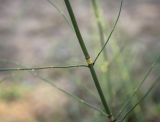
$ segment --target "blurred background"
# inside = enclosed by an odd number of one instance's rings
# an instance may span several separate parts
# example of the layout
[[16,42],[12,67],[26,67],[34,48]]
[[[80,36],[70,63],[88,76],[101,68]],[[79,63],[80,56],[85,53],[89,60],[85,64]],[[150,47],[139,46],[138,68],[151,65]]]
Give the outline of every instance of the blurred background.
[[[160,0],[124,0],[124,4],[118,25],[110,40],[106,47],[107,61],[101,54],[95,66],[102,88],[112,111],[114,116],[118,114],[127,99],[130,99],[129,105],[125,109],[120,118],[124,115],[126,111],[134,105],[138,99],[142,97],[149,88],[160,73],[160,60],[156,65],[145,81],[142,86],[138,91],[137,96],[130,97],[136,87],[143,79],[148,69],[160,54]],[[81,50],[76,37],[72,28],[70,20],[63,0],[52,0],[50,1],[60,9],[65,15],[69,22],[66,21],[59,11],[52,6],[47,0],[0,0],[0,68],[30,67],[49,66],[62,66],[82,64],[86,64]],[[26,71],[12,71],[8,72],[0,72],[0,121],[5,122],[92,122],[106,122],[106,118],[96,111],[76,101],[75,98],[69,96],[34,75],[30,72]],[[83,99],[98,108],[103,108],[90,74],[88,68],[75,68],[71,69],[53,69],[37,71],[37,74],[45,78],[58,87],[66,91]],[[70,0],[72,4],[78,23],[88,49],[93,60],[101,48],[101,44],[97,25],[92,5],[91,0]],[[160,86],[156,85],[148,97],[140,104],[136,108],[125,120],[127,122],[160,122]],[[101,14],[101,18],[103,21],[103,28],[107,38],[112,28],[118,13],[120,4],[120,0],[97,0]]]

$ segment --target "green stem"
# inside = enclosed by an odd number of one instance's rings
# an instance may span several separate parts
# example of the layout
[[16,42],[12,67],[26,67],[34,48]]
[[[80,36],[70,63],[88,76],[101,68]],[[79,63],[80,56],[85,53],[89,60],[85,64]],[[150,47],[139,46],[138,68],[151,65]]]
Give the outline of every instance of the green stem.
[[[98,28],[100,37],[101,45],[103,47],[105,43],[105,39],[103,31],[103,27],[102,22],[100,16],[100,12],[99,8],[97,4],[97,1],[96,0],[92,0],[92,4],[94,12],[95,15]],[[104,48],[103,54],[106,59],[107,59],[107,54],[105,49]]]
[[[103,115],[107,117],[109,116],[102,110],[96,107],[84,100],[76,96],[61,88],[57,86],[50,80],[46,78],[45,78],[40,75],[34,70],[33,71],[27,70],[23,70],[28,72],[30,73],[34,76],[38,78],[44,82],[49,84],[53,87],[60,91],[66,95],[70,96],[72,98],[76,101],[87,106],[92,109],[97,110],[95,111],[99,112]],[[17,62],[5,60],[0,60],[0,62],[10,63],[16,65],[25,69],[27,67],[20,64]],[[0,79],[0,84],[6,80],[8,80],[6,79],[12,76],[7,76],[9,77],[6,77],[1,80]]]
[[[100,15],[100,12],[97,1],[96,0],[92,0],[92,4],[94,12],[96,19],[98,29],[99,33],[99,34],[101,45],[102,48],[105,44],[105,38],[103,26]],[[107,72],[106,70],[105,74],[107,81],[108,85],[107,83],[109,99],[110,100],[111,100],[112,94],[112,86],[110,80],[110,66],[105,67],[107,68]],[[106,49],[104,49],[103,54],[104,59],[107,63],[108,60],[108,58],[107,54]]]
[[151,91],[159,82],[158,81],[160,80],[160,76],[158,76],[158,77],[153,83],[149,89],[147,91],[136,103],[133,107],[128,110],[121,120],[117,121],[119,122],[122,122],[135,108],[148,96]]
[[[132,98],[136,96],[138,92],[138,91],[144,83],[151,73],[153,69],[157,64],[160,58],[160,56],[158,56],[158,57],[151,65],[147,70],[145,74],[143,79],[142,80],[135,89],[130,98]],[[127,109],[127,107],[130,103],[131,99],[128,99],[121,109],[119,113],[117,114],[116,119],[118,119],[125,110],[126,107]]]
[[96,87],[98,91],[99,95],[101,99],[101,101],[105,109],[106,113],[110,116],[112,115],[110,110],[105,99],[103,92],[99,83],[99,81],[97,77],[96,73],[94,69],[93,64],[89,65],[89,68],[93,79]]
[[0,72],[9,71],[16,71],[29,70],[38,70],[51,69],[67,69],[76,68],[85,67],[89,67],[86,65],[72,65],[68,66],[51,66],[39,67],[25,68],[0,68]]
[[80,45],[84,54],[85,58],[88,59],[90,58],[89,54],[85,45],[82,37],[77,23],[75,17],[70,3],[69,0],[64,0],[68,11],[73,25],[76,35],[78,39]]
[[[64,0],[65,2],[65,4],[66,6],[71,19],[74,29],[80,45],[84,55],[87,61],[87,63],[90,58],[90,56],[84,42],[79,29],[78,25],[73,12],[71,5],[69,0]],[[99,81],[96,74],[93,64],[94,63],[89,62],[91,63],[88,63],[88,68],[89,68],[93,79],[96,87],[98,91],[99,95],[101,99],[101,101],[105,109],[105,110],[109,117],[109,120],[112,116],[112,115],[108,105],[105,99],[103,92],[99,83]]]
[[94,61],[94,65],[98,59],[100,55],[103,51],[108,43],[114,31],[119,20],[122,8],[123,2],[123,0],[121,0],[120,8],[118,14],[118,15],[112,29],[105,43],[100,51],[97,55]]

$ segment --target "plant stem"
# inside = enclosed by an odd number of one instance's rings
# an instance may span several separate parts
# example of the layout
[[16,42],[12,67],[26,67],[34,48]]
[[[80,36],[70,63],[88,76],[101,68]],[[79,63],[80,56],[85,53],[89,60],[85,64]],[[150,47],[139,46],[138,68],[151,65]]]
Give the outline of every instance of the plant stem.
[[[96,107],[84,100],[78,97],[63,89],[55,85],[50,79],[46,78],[45,78],[41,75],[40,75],[35,71],[37,70],[23,70],[29,72],[30,74],[46,83],[50,84],[50,85],[60,91],[66,95],[67,95],[72,98],[76,101],[87,106],[92,109],[97,111],[98,112],[99,112],[103,115],[107,117],[109,116],[102,110]],[[15,65],[19,67],[22,67],[23,69],[27,68],[27,67],[17,62],[5,60],[0,60],[0,62],[10,63]],[[7,76],[9,77],[6,77],[0,80],[0,84],[6,80],[8,80],[6,79],[12,76]]]
[[118,15],[112,29],[105,43],[100,51],[97,55],[94,61],[94,65],[98,59],[100,55],[103,51],[108,43],[114,31],[119,20],[122,8],[123,2],[123,0],[121,0],[120,8],[118,14]]
[[0,68],[0,72],[11,71],[20,71],[24,70],[22,71],[27,70],[33,70],[31,71],[36,70],[42,70],[47,69],[45,70],[50,69],[67,69],[76,68],[85,67],[85,68],[89,66],[86,65],[72,65],[68,66],[49,66],[39,67],[25,68]]
[[82,37],[77,23],[75,17],[70,3],[69,0],[64,0],[68,11],[71,19],[72,23],[73,26],[77,37],[80,45],[84,54],[85,58],[88,59],[90,58],[89,54],[85,45]]
[[147,91],[136,103],[133,107],[129,109],[125,115],[124,115],[122,119],[117,122],[122,122],[135,108],[148,96],[151,91],[159,82],[158,81],[160,80],[160,76],[158,76],[158,77],[153,83],[149,89]]
[[[100,11],[97,1],[98,0],[92,0],[92,4],[94,12],[96,19],[96,21],[99,33],[100,41],[101,45],[101,49],[105,44],[105,38],[103,24],[101,20]],[[109,65],[105,68],[107,68],[107,72],[106,70],[105,75],[107,80],[107,84],[109,99],[109,101],[111,101],[112,93],[112,86],[110,80],[110,65]],[[103,51],[103,56],[105,61],[106,61],[107,63],[108,59],[107,53],[105,48]]]
[[92,63],[91,65],[90,63],[89,67],[92,77],[94,81],[96,87],[98,91],[99,95],[101,99],[101,101],[105,109],[106,113],[110,116],[112,116],[111,112],[105,99],[103,92],[99,83],[99,81],[96,74],[95,70]]
[[111,119],[112,117],[112,115],[108,105],[105,99],[103,92],[99,83],[99,81],[96,74],[93,64],[93,62],[91,60],[90,56],[86,47],[83,39],[80,32],[78,25],[73,12],[72,7],[69,0],[64,0],[65,2],[65,4],[66,6],[71,19],[74,29],[80,45],[86,60],[88,64],[88,68],[90,69],[90,72],[94,81],[96,87],[98,91],[100,98],[105,110],[108,115],[108,118]]
[[[97,24],[100,37],[101,46],[103,47],[105,43],[105,38],[104,34],[103,25],[101,20],[99,6],[98,8],[97,1],[96,0],[92,0],[92,4],[94,12],[96,19]],[[107,56],[106,49],[104,49],[103,54],[104,58],[107,59]]]

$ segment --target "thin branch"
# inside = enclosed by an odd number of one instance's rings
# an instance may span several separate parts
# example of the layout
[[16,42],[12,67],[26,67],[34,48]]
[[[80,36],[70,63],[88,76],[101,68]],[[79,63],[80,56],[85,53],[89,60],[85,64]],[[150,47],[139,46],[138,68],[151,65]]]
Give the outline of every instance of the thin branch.
[[135,90],[135,92],[138,91],[145,81],[153,69],[157,64],[160,59],[160,56],[158,56],[158,58],[152,63],[145,76],[143,80],[142,79],[142,83],[141,81],[140,83]]
[[160,82],[158,82],[160,79],[160,75],[154,82],[152,85],[144,95],[144,96],[141,97],[141,99],[139,99],[135,105],[129,110],[127,112],[123,117],[122,119],[117,122],[121,122],[133,111],[137,106],[138,105],[146,98],[151,91],[156,85],[156,84]]
[[[151,65],[145,74],[144,78],[143,79],[139,84],[139,86],[138,84],[134,91],[132,95],[131,96],[132,99],[136,94],[137,92],[144,83],[152,71],[154,67],[155,67],[158,62],[160,58],[160,56],[158,56],[158,57]],[[124,112],[126,107],[130,104],[131,99],[127,99],[126,104],[125,103],[118,114],[117,113],[116,119],[118,119],[123,112]]]
[[40,76],[41,75],[36,74],[36,76],[34,73],[34,76],[38,77],[40,79],[45,82],[49,84],[60,91],[69,96],[78,102],[87,106],[92,109],[93,109],[97,111],[103,115],[107,117],[109,116],[102,110],[98,108],[93,105],[92,105],[84,100],[68,92],[67,91],[60,88],[55,85],[54,83],[47,79]]
[[[92,105],[80,98],[62,89],[58,87],[53,83],[49,80],[45,78],[44,78],[36,73],[35,70],[24,70],[27,71],[33,75],[34,76],[35,76],[45,82],[49,84],[53,87],[60,91],[69,96],[80,103],[85,105],[88,106],[88,107],[93,109],[99,112],[103,115],[107,117],[109,116],[102,110],[98,108],[93,105]],[[25,66],[22,65],[16,62],[4,60],[0,60],[0,61],[5,62],[11,63],[21,67],[23,67],[23,69],[26,69]],[[86,65],[82,65],[82,66],[86,66],[87,67]]]
[[119,12],[117,18],[113,27],[107,39],[107,40],[102,48],[96,57],[94,61],[94,65],[95,64],[100,55],[103,51],[108,43],[114,31],[119,20],[122,8],[123,2],[123,0],[121,0],[121,2]]
[[34,71],[37,70],[52,69],[63,69],[76,68],[85,67],[89,67],[86,65],[73,65],[69,66],[53,66],[39,67],[25,68],[0,68],[0,72],[9,71],[22,71],[25,70],[23,71],[28,70]]
[[71,28],[73,31],[73,28],[65,14],[64,14],[62,10],[59,9],[57,5],[50,0],[46,0],[57,10],[67,23]]
[[[92,5],[94,13],[96,20],[97,25],[99,33],[101,47],[103,47],[103,46],[105,43],[105,38],[103,24],[101,20],[101,15],[100,8],[99,8],[97,0],[92,0]],[[108,69],[108,70],[104,73],[108,75],[105,75],[106,81],[107,79],[108,92],[109,100],[111,100],[112,94],[112,87],[110,79],[110,69],[109,71],[110,66],[105,67]],[[103,57],[106,62],[108,61],[108,58],[106,50],[104,48],[103,53]]]

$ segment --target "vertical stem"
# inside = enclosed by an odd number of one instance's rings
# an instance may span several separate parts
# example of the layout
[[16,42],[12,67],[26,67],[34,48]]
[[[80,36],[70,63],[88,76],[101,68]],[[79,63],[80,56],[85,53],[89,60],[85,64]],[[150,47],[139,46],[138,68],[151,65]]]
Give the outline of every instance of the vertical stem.
[[[103,31],[103,27],[102,22],[100,16],[100,11],[98,7],[97,2],[96,0],[92,0],[92,4],[94,12],[96,19],[97,24],[100,37],[101,46],[103,47],[105,43],[105,39]],[[103,55],[106,60],[107,58],[107,54],[105,49],[104,48]]]
[[[94,12],[96,19],[97,24],[100,38],[101,46],[102,48],[105,44],[105,38],[104,33],[103,26],[100,16],[100,12],[99,8],[97,4],[98,4],[96,0],[92,0],[92,4]],[[110,80],[110,66],[107,66],[107,72],[105,72],[106,78],[107,78],[107,82],[108,84],[107,83],[109,99],[111,102],[112,92],[112,86]],[[104,48],[103,54],[104,60],[107,61],[108,59],[106,50]]]
[[111,112],[108,106],[104,96],[103,92],[99,83],[99,81],[97,77],[96,73],[94,69],[93,64],[90,64],[89,67],[92,77],[94,81],[96,87],[98,91],[99,95],[101,99],[101,101],[105,109],[106,113],[110,116],[112,116]]
[[83,52],[86,59],[89,59],[90,57],[86,47],[84,43],[84,41],[81,35],[77,22],[75,18],[75,15],[74,14],[70,3],[69,0],[64,0],[68,11],[72,22],[72,24],[74,28],[74,30],[78,39],[78,40]]
[[93,64],[93,62],[92,62],[89,54],[84,42],[79,29],[78,25],[73,12],[71,5],[69,0],[64,0],[66,6],[72,22],[74,29],[80,45],[85,57],[88,64],[88,68],[90,69],[90,72],[94,81],[96,87],[99,94],[100,98],[105,110],[108,115],[108,117],[111,121],[112,115],[112,114],[106,101],[104,96],[103,92],[99,83],[99,81],[96,74]]

